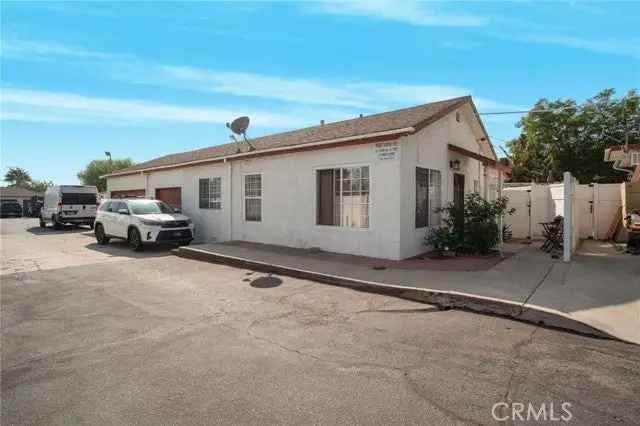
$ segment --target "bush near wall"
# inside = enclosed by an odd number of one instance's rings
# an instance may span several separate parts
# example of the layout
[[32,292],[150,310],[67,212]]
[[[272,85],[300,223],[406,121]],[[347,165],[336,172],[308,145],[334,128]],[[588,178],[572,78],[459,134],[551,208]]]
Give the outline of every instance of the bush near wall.
[[431,229],[425,239],[425,244],[431,246],[435,252],[443,253],[449,251],[459,254],[488,254],[499,244],[500,229],[498,223],[500,216],[513,214],[515,209],[507,207],[508,198],[500,197],[493,201],[484,200],[478,193],[472,193],[465,196],[464,205],[458,208],[452,203],[438,210],[444,213],[443,225],[439,228]]

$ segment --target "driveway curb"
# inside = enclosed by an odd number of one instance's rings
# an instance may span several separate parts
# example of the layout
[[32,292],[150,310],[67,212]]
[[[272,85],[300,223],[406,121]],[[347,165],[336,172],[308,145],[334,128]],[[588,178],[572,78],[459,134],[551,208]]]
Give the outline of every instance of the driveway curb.
[[443,309],[461,309],[481,313],[506,317],[550,328],[565,330],[593,337],[612,339],[625,341],[568,316],[563,312],[534,305],[521,303],[508,300],[458,292],[389,284],[328,274],[280,265],[212,252],[191,247],[181,247],[171,251],[177,256],[189,259],[224,264],[237,267],[309,280],[326,284],[350,288],[355,290],[386,295],[436,305]]

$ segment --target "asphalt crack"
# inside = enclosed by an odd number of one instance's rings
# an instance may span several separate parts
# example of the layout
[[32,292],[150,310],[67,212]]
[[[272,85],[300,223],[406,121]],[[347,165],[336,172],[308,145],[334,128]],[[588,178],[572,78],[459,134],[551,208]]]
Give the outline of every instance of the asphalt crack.
[[517,372],[519,366],[523,348],[531,344],[533,341],[535,335],[540,328],[536,327],[534,329],[527,338],[521,341],[516,343],[513,348],[514,354],[512,359],[513,365],[511,369],[511,373],[509,379],[507,383],[507,387],[502,399],[504,401],[510,404],[511,399],[514,389]]

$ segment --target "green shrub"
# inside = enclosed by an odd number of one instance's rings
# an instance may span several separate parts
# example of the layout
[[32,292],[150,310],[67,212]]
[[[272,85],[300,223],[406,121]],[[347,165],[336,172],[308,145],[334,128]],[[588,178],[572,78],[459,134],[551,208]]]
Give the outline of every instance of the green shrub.
[[443,226],[431,229],[425,239],[425,244],[430,245],[434,251],[442,252],[448,249],[457,253],[480,254],[486,254],[496,247],[499,241],[499,233],[498,218],[503,215],[511,215],[516,210],[507,208],[508,199],[504,196],[492,201],[484,200],[478,193],[472,193],[465,196],[464,206],[458,208],[452,203],[438,210],[443,213]]

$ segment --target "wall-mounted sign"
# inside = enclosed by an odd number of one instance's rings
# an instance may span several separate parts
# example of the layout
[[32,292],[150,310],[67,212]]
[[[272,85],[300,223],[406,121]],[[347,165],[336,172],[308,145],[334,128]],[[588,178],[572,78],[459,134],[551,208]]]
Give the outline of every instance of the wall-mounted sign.
[[397,158],[399,150],[399,144],[396,140],[391,142],[384,142],[376,143],[374,148],[377,156],[379,160],[393,160]]

